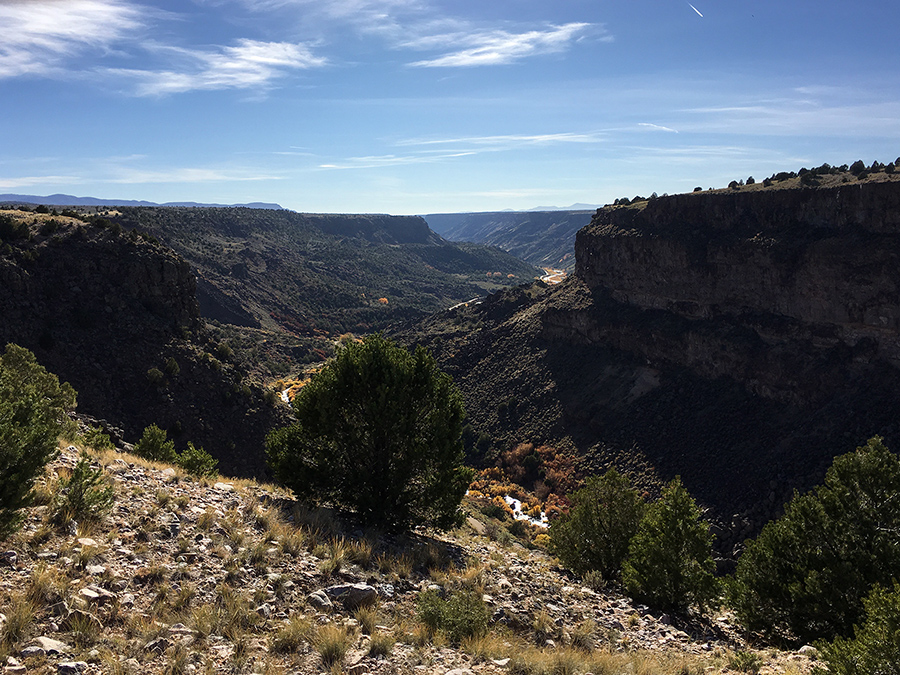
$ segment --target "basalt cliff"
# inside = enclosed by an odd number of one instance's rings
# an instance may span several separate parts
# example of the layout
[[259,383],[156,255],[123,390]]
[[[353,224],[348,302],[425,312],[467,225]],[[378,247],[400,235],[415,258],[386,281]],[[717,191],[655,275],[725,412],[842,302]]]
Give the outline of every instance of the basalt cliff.
[[473,427],[483,436],[474,458],[489,464],[517,443],[549,444],[578,456],[578,469],[585,475],[615,464],[651,490],[678,474],[717,523],[720,550],[729,555],[782,507],[795,489],[805,490],[820,482],[831,459],[879,433],[894,450],[900,449],[897,415],[900,390],[900,182],[883,174],[879,180],[853,180],[825,187],[761,186],[672,196],[601,209],[577,235],[575,275],[555,288],[534,286],[495,294],[479,304],[447,312],[401,334],[402,339],[427,343],[464,391]]

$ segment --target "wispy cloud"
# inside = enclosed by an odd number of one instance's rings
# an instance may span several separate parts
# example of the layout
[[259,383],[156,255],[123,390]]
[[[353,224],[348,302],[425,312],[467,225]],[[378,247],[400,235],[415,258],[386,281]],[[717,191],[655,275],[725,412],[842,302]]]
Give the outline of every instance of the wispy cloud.
[[43,185],[76,184],[80,182],[78,178],[73,176],[57,175],[48,175],[44,176],[34,176],[4,177],[0,176],[0,189],[7,190]]
[[678,126],[684,131],[761,133],[776,135],[804,135],[847,134],[852,136],[877,135],[900,136],[900,100],[879,101],[868,103],[785,99],[769,101],[762,103],[702,107],[681,111],[690,114]]
[[446,138],[406,139],[395,142],[395,147],[411,148],[410,154],[389,154],[374,156],[352,157],[331,163],[323,163],[318,168],[331,169],[365,169],[428,163],[433,163],[486,153],[507,151],[523,148],[565,143],[599,143],[602,139],[601,134],[569,133],[556,133],[556,134],[479,136]]
[[181,62],[182,69],[175,70],[105,69],[107,73],[133,80],[136,84],[135,91],[140,96],[159,96],[196,90],[242,89],[265,87],[290,70],[305,69],[326,65],[326,58],[314,56],[307,45],[281,42],[263,42],[243,38],[236,46],[220,47],[213,51],[207,51],[159,46],[155,50],[171,55]]
[[678,131],[669,127],[664,126],[651,123],[638,123],[638,126],[653,130],[660,131],[675,133],[678,133]]
[[[425,0],[237,0],[237,2],[252,12],[266,14],[279,10],[295,10],[295,19],[308,26],[329,23],[341,25],[344,29],[348,26],[361,33],[393,36],[397,39],[422,24],[435,21],[434,17],[435,11]],[[204,0],[208,2],[220,0]]]
[[176,167],[168,169],[151,170],[147,169],[123,169],[118,171],[115,176],[104,182],[115,184],[196,183],[279,180],[282,176],[241,169],[214,169],[202,167]]
[[65,60],[92,50],[106,51],[123,38],[142,27],[145,19],[145,13],[137,7],[119,0],[2,0],[0,4],[0,79],[30,75],[44,76],[59,68]]
[[318,166],[322,169],[367,169],[409,165],[413,164],[434,163],[442,160],[456,158],[476,154],[471,152],[454,152],[452,153],[412,155],[390,155],[355,157],[347,158],[334,163],[325,163]]
[[598,143],[604,141],[604,136],[599,133],[582,133],[566,132],[561,133],[526,135],[501,135],[456,137],[440,139],[407,139],[397,142],[398,146],[468,145],[482,148],[505,149],[511,149],[517,147],[566,143]]
[[509,64],[529,57],[566,51],[576,42],[589,36],[611,42],[612,38],[601,25],[575,22],[561,25],[545,25],[538,28],[513,24],[509,21],[490,25],[447,14],[428,0],[235,0],[252,12],[271,12],[277,10],[295,10],[295,20],[308,27],[313,25],[322,30],[352,31],[364,35],[374,35],[383,39],[393,49],[440,52],[437,56],[416,61],[408,65],[419,67],[461,67]]
[[417,67],[465,67],[509,64],[528,57],[565,51],[592,26],[587,23],[570,23],[559,26],[553,26],[544,30],[534,30],[518,33],[500,30],[446,33],[423,36],[400,44],[401,47],[421,50],[444,49],[451,47],[460,47],[435,58],[417,61],[409,65]]

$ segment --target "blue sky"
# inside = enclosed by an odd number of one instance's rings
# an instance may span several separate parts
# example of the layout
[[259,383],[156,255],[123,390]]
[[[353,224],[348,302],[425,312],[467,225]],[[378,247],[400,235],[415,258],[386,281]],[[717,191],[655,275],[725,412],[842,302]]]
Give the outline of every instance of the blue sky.
[[893,161],[900,153],[899,2],[891,2],[671,0],[491,0],[184,0],[180,2],[116,0],[0,0],[0,193],[44,194],[61,193],[109,198],[233,203],[268,200],[299,211],[417,213],[494,210],[611,202],[615,197],[680,192],[822,163]]

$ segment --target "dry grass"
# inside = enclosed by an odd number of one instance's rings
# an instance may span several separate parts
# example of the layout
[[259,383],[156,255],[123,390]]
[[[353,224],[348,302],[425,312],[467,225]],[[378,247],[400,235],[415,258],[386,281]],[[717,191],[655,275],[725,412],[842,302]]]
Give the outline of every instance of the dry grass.
[[313,643],[321,658],[323,664],[327,669],[342,663],[345,656],[350,647],[353,636],[346,628],[332,624],[326,624],[317,630],[313,639]]
[[519,648],[515,650],[508,665],[508,672],[512,675],[574,675],[588,672],[597,675],[620,675],[625,672],[634,675],[700,675],[705,672],[704,664],[693,657],[662,652],[615,653],[611,652],[585,652],[574,648],[540,649],[532,646]]
[[593,651],[595,644],[596,624],[590,619],[577,625],[572,631],[570,637],[570,645],[574,648],[585,652],[589,652]]
[[35,616],[35,608],[25,595],[16,595],[11,598],[8,604],[1,610],[7,619],[0,626],[0,650],[9,652],[26,638]]
[[357,565],[363,569],[367,569],[372,565],[373,561],[374,545],[372,541],[368,539],[363,539],[350,542],[348,554],[348,558],[352,563]]
[[310,641],[314,633],[313,625],[311,621],[304,617],[294,616],[277,631],[272,640],[271,649],[277,653],[288,653],[296,651],[305,643]]
[[502,638],[494,633],[489,633],[483,636],[470,637],[463,640],[460,647],[462,651],[471,655],[475,663],[485,662],[491,659],[501,659],[510,656],[515,650],[509,640]]
[[361,631],[366,635],[373,635],[375,632],[375,627],[378,622],[378,613],[375,606],[359,607],[354,613],[354,617],[359,623]]
[[306,534],[303,530],[287,525],[283,525],[279,528],[278,535],[278,541],[280,544],[282,552],[294,558],[298,557],[303,550],[306,542]]
[[68,580],[58,569],[41,563],[33,570],[28,587],[25,592],[27,600],[36,608],[41,608],[47,605],[57,602],[65,597],[68,589]]
[[392,635],[387,633],[372,633],[367,650],[367,655],[374,658],[382,657],[386,657],[390,655],[394,647],[395,641]]

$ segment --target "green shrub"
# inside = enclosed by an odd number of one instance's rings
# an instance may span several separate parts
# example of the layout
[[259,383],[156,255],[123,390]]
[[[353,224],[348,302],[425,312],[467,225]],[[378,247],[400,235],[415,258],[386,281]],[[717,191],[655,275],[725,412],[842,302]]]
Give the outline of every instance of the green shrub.
[[86,453],[82,453],[70,477],[61,481],[56,503],[56,521],[66,523],[72,520],[98,520],[111,509],[114,501],[114,490],[102,467],[92,467],[90,458]]
[[188,442],[187,447],[176,459],[175,463],[188,473],[195,476],[208,477],[216,476],[218,473],[218,460],[213,457],[201,447],[199,449],[194,446],[192,442]]
[[866,617],[864,623],[856,627],[853,639],[837,637],[833,643],[821,642],[817,644],[821,658],[827,665],[827,673],[834,675],[870,675],[874,674],[897,675],[900,671],[900,583],[895,581],[891,591],[878,585],[863,602]]
[[103,432],[102,428],[98,427],[90,427],[84,434],[84,444],[96,451],[110,450],[114,449],[114,445],[111,440],[109,435]]
[[69,384],[60,384],[58,378],[39,365],[31,351],[10,343],[0,358],[0,539],[4,539],[18,528],[22,518],[20,511],[31,503],[34,480],[56,454],[59,435],[72,434],[75,427],[65,414],[76,407],[76,393]]
[[27,225],[24,221],[18,220],[4,214],[0,214],[0,241],[8,241],[27,238],[29,234],[29,229]]
[[727,661],[729,669],[752,675],[758,675],[763,662],[762,658],[757,654],[753,652],[739,650],[730,655]]
[[152,386],[156,387],[160,387],[164,384],[165,380],[165,376],[162,371],[157,368],[153,367],[147,370],[147,377],[148,381]]
[[134,447],[134,453],[141,457],[153,461],[175,463],[178,457],[174,447],[174,442],[167,439],[167,435],[165,430],[161,429],[154,423],[144,429],[142,437]]
[[875,584],[889,585],[900,566],[900,459],[884,446],[880,437],[874,437],[856,451],[836,458],[826,474],[824,485],[805,495],[795,495],[781,518],[766,525],[756,540],[749,542],[729,586],[729,599],[739,619],[747,629],[764,633],[770,638],[799,643],[850,635],[863,616],[863,601]]
[[613,468],[601,477],[592,477],[587,480],[585,487],[569,496],[571,504],[568,514],[564,514],[550,525],[550,550],[567,567],[580,574],[595,571],[607,579],[618,577],[631,540],[636,533],[646,507],[637,491],[632,488],[627,477],[620,474]]
[[165,365],[165,372],[170,376],[174,377],[178,375],[180,371],[180,367],[174,357],[169,357]]
[[460,524],[464,518],[459,506],[474,472],[463,466],[462,424],[465,415],[461,396],[449,376],[439,370],[433,357],[421,347],[412,354],[377,334],[342,347],[335,358],[300,390],[293,402],[297,425],[273,431],[267,438],[268,459],[276,477],[303,500],[330,503],[353,510],[365,524],[395,531],[423,524],[444,529]]
[[420,620],[431,632],[443,631],[452,642],[457,645],[467,638],[484,636],[487,631],[489,616],[488,609],[479,593],[471,590],[462,590],[453,594],[446,600],[442,599],[437,591],[432,589],[422,593],[417,600],[417,612]]
[[437,590],[429,589],[418,596],[417,601],[417,612],[420,622],[427,627],[430,631],[435,632],[440,629],[444,602]]
[[628,557],[623,564],[622,578],[628,591],[635,598],[659,609],[684,611],[694,602],[702,609],[716,596],[718,589],[714,575],[715,565],[712,556],[712,539],[708,523],[702,520],[700,509],[677,477],[664,490],[660,500],[650,505],[630,545]]

